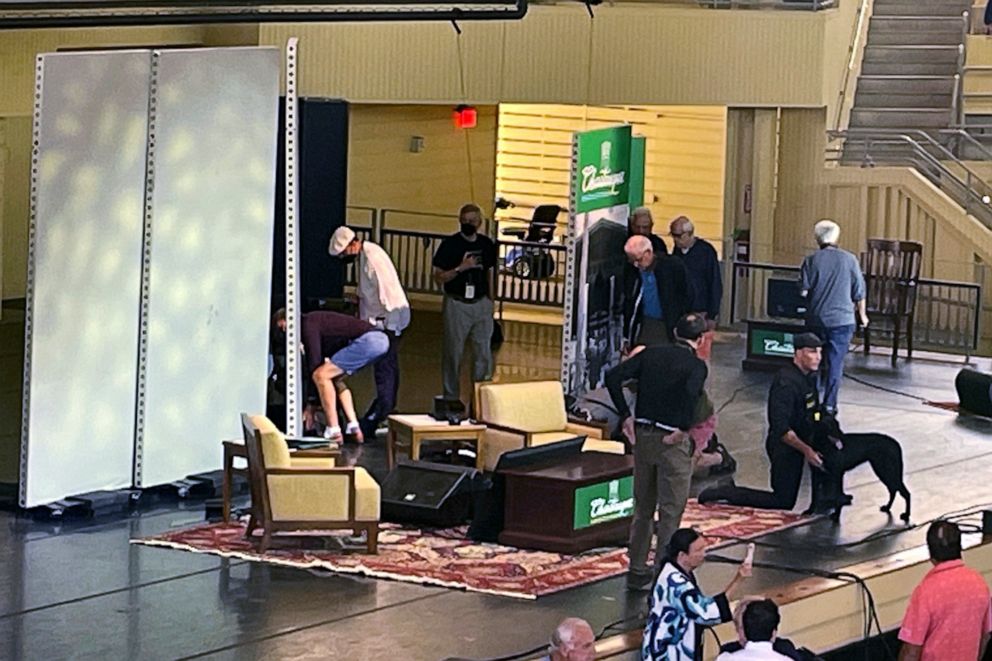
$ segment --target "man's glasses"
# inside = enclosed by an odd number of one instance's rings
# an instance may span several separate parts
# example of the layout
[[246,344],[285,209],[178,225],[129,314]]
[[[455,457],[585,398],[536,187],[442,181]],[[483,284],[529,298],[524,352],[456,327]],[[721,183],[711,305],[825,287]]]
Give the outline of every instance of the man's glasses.
[[679,233],[671,232],[670,235],[673,238],[677,239],[681,237],[685,234],[685,232]]

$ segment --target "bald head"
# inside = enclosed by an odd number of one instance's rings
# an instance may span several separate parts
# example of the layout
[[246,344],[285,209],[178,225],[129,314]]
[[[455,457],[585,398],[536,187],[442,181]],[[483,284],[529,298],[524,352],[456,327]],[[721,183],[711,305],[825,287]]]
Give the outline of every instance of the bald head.
[[567,618],[560,623],[552,635],[550,646],[550,658],[554,661],[592,661],[595,657],[595,635],[590,626],[585,620],[578,618]]
[[654,256],[652,244],[646,236],[636,235],[629,238],[626,242],[624,248],[628,261],[640,270],[646,270],[652,266],[654,262]]

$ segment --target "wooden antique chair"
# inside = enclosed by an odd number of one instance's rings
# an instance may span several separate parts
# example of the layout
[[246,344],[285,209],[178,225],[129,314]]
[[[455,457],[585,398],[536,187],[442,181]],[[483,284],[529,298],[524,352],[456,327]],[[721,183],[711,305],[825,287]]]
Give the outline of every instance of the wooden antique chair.
[[896,365],[900,343],[900,335],[905,331],[907,343],[907,358],[912,358],[914,317],[918,282],[921,269],[923,245],[918,242],[880,239],[868,239],[868,250],[862,256],[862,268],[865,276],[866,290],[866,305],[870,325],[864,329],[864,351],[867,356],[870,350],[872,328],[879,319],[892,325],[892,366]]
[[344,529],[367,532],[367,553],[376,553],[380,511],[380,487],[363,467],[318,467],[294,465],[285,439],[264,416],[248,416],[242,413],[242,423],[245,430],[252,504],[252,513],[247,532],[250,538],[256,526],[262,530],[257,550],[264,551],[269,547],[274,533],[302,535],[306,531]]

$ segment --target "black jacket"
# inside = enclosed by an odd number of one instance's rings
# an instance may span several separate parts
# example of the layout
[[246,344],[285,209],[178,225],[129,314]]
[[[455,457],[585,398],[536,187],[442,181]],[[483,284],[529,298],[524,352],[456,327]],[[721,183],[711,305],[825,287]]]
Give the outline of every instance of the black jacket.
[[766,445],[770,449],[780,442],[785,433],[791,430],[802,440],[808,444],[813,443],[814,417],[819,410],[819,403],[815,373],[806,375],[793,363],[782,368],[776,375],[770,388],[767,406],[769,429]]
[[613,368],[605,375],[605,384],[622,422],[631,414],[622,390],[622,383],[630,378],[638,381],[638,396],[635,406],[637,418],[657,422],[686,431],[693,425],[696,406],[708,374],[706,364],[697,357],[689,346],[679,345],[649,347],[635,356]]
[[[679,319],[690,311],[689,307],[693,296],[685,267],[681,260],[666,255],[655,255],[654,272],[656,277],[661,308],[670,341],[674,336],[674,329]],[[639,274],[627,280],[624,303],[624,338],[629,344],[633,344],[640,328],[643,307],[640,300],[641,286],[641,278]]]

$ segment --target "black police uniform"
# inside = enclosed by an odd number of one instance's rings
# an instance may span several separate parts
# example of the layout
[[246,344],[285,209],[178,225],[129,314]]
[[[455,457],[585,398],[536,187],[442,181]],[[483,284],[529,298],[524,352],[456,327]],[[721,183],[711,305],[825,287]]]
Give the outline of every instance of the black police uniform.
[[725,501],[731,504],[768,509],[792,509],[797,501],[805,459],[802,453],[786,443],[782,438],[790,429],[802,440],[808,444],[812,444],[814,433],[814,425],[820,413],[820,406],[815,373],[806,375],[793,363],[778,372],[770,389],[768,401],[768,413],[769,429],[766,439],[766,451],[771,462],[771,491],[733,486],[716,487],[704,490],[699,496],[699,502]]

